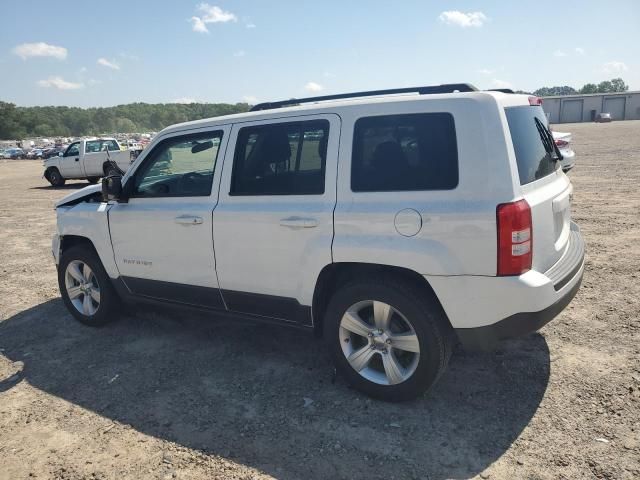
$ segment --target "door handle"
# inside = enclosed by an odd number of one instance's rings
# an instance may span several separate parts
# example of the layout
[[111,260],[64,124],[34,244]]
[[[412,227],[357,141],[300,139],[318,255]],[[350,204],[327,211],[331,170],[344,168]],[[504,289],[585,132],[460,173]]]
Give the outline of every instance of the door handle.
[[198,225],[203,223],[203,218],[198,216],[186,215],[180,215],[182,216],[175,217],[175,222],[179,224],[187,226],[192,225]]
[[79,160],[79,158],[76,158],[75,161],[78,162]]
[[318,221],[314,218],[293,216],[291,217],[284,218],[279,221],[280,226],[296,229],[305,228],[313,228],[318,226]]

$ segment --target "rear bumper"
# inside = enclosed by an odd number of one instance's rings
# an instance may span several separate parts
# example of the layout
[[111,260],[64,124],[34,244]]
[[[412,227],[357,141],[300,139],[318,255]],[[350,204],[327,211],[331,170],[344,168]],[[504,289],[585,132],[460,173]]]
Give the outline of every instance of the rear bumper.
[[494,324],[482,327],[466,329],[456,329],[457,336],[466,350],[491,350],[502,340],[522,336],[537,331],[556,317],[571,301],[578,291],[582,280],[582,272],[581,270],[578,280],[561,298],[542,310],[535,312],[523,312],[514,314]]
[[469,349],[490,349],[501,340],[526,334],[537,330],[553,319],[568,305],[579,289],[584,271],[584,244],[578,226],[572,223],[569,244],[564,254],[550,269],[543,273],[533,270],[516,277],[484,277],[480,276],[426,277],[439,299],[445,312],[463,345]]

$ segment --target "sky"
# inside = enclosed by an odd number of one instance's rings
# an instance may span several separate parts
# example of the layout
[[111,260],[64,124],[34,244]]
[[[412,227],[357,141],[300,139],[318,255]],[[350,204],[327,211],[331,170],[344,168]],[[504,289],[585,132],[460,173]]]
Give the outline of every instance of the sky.
[[0,100],[22,105],[110,106],[134,102],[162,103],[177,102],[255,102],[363,90],[468,82],[480,88],[512,88],[530,91],[543,86],[568,85],[578,88],[584,84],[622,76],[632,90],[640,90],[640,0],[527,1],[345,0],[338,1],[264,0],[155,1],[147,0],[0,0]]

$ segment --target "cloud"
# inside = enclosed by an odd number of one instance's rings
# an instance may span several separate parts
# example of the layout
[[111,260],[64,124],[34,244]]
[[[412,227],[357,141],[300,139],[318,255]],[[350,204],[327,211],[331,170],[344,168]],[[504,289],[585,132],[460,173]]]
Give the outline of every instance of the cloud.
[[235,57],[242,57],[246,56],[246,52],[243,50],[239,50],[233,53],[234,58]]
[[491,84],[493,88],[506,89],[513,89],[513,85],[510,82],[498,79],[493,79],[491,83]]
[[309,92],[315,93],[320,92],[324,90],[324,86],[321,85],[315,82],[312,81],[307,83],[303,88]]
[[258,103],[258,98],[252,95],[246,95],[242,97],[243,102],[247,103],[248,104],[254,105]]
[[484,75],[490,75],[494,73],[494,70],[489,69],[485,68],[478,70],[478,73],[480,73]]
[[483,12],[470,12],[466,13],[458,11],[444,11],[438,17],[440,21],[448,25],[455,25],[463,28],[472,27],[480,27],[489,19]]
[[586,55],[586,51],[582,48],[581,47],[577,47],[574,49],[576,53],[583,56]]
[[108,60],[104,58],[99,58],[97,61],[98,64],[108,68],[116,70],[120,70],[120,66],[116,63]]
[[256,28],[256,25],[253,23],[248,23],[245,25],[247,29],[251,29]]
[[218,23],[237,22],[237,16],[230,12],[222,10],[220,7],[210,5],[207,3],[201,3],[196,7],[200,15],[191,17],[192,27],[193,31],[204,33],[210,33],[206,25],[206,24],[213,23]]
[[618,73],[628,71],[628,66],[624,62],[618,61],[611,61],[603,64],[602,71],[605,73]]
[[52,76],[45,80],[41,80],[37,82],[37,86],[48,88],[52,87],[61,90],[74,90],[84,88],[84,83],[77,83],[69,82],[58,76]]
[[203,33],[209,33],[209,32],[203,20],[199,17],[193,16],[190,20],[192,23],[192,27],[193,31]]
[[564,51],[560,50],[557,50],[552,54],[556,57],[566,57],[567,55]]
[[13,53],[19,56],[24,60],[31,57],[51,57],[63,60],[67,58],[67,49],[63,47],[51,45],[43,42],[36,43],[24,43],[13,48]]
[[170,102],[172,103],[185,104],[197,103],[197,100],[193,98],[189,97],[180,97],[178,98],[174,99]]

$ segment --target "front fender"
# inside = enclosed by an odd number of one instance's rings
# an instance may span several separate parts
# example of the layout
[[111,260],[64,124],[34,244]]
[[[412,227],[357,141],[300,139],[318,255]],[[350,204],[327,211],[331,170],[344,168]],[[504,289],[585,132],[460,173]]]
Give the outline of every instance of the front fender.
[[109,277],[113,278],[117,278],[119,274],[115,262],[111,242],[108,223],[108,210],[110,207],[107,203],[87,202],[83,202],[72,206],[60,207],[56,208],[57,218],[57,232],[58,236],[63,237],[67,235],[72,235],[86,238],[91,241]]

